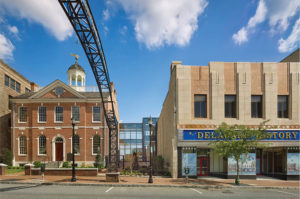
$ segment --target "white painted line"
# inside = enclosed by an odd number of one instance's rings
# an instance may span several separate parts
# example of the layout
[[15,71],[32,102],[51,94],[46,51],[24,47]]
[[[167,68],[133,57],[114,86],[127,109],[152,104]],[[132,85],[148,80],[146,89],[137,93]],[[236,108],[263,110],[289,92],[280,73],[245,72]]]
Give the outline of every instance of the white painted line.
[[287,192],[276,190],[272,190],[274,191],[286,194],[288,194],[292,195],[297,196],[297,194]]
[[195,189],[191,188],[190,189],[200,194],[201,194],[203,193]]
[[113,187],[110,187],[109,189],[105,191],[106,193],[113,189]]

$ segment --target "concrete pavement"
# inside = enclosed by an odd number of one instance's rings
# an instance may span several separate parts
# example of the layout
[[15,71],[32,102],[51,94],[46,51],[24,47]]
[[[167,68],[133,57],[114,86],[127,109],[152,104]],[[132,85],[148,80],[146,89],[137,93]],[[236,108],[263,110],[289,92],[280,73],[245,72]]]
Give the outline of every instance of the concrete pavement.
[[276,199],[294,199],[299,198],[299,189],[290,189],[286,190],[268,189],[266,190],[253,188],[249,189],[232,189],[228,187],[224,189],[213,189],[191,188],[167,187],[117,187],[113,186],[109,187],[101,186],[85,186],[43,185],[39,184],[35,185],[29,184],[0,184],[0,191],[1,199],[12,199],[29,198],[33,199],[38,198],[38,199],[59,198],[69,199],[83,198],[87,199],[92,198],[108,198],[112,199],[119,198],[130,199],[141,198],[146,199],[150,198],[177,199],[183,198],[187,199],[198,198],[226,198],[230,199],[243,198],[253,198]]

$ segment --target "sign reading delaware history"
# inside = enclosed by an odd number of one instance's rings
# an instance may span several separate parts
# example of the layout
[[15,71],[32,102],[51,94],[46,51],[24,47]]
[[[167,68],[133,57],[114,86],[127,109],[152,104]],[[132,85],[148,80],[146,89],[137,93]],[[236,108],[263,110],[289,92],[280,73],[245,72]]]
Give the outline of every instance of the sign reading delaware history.
[[[264,140],[277,141],[299,141],[300,139],[300,130],[267,130],[266,133],[266,138],[264,138]],[[185,141],[191,140],[196,141],[194,140],[203,141],[212,141],[217,139],[216,134],[214,130],[184,130],[183,133],[183,140],[187,140]],[[238,136],[237,139],[239,139]]]

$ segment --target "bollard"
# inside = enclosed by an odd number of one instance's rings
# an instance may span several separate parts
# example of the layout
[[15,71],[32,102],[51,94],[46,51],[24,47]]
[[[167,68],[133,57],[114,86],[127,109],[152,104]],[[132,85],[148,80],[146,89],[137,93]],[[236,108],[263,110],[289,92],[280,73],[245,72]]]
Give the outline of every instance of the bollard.
[[7,165],[2,163],[0,165],[0,175],[4,176],[5,174],[6,176],[6,171]]
[[189,168],[187,167],[184,168],[186,180],[186,184],[188,184],[188,180]]

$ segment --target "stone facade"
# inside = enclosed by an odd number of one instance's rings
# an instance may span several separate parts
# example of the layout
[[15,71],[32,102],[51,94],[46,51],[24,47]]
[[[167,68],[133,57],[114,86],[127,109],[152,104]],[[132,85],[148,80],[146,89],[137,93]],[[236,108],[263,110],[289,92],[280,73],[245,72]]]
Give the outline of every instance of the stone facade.
[[[258,127],[261,122],[268,120],[266,129],[300,129],[300,62],[285,62],[273,63],[267,62],[261,63],[239,62],[210,62],[208,66],[194,66],[184,65],[180,62],[176,61],[171,63],[171,75],[169,85],[169,89],[163,105],[157,127],[157,135],[158,155],[162,155],[169,164],[169,169],[175,179],[178,177],[178,169],[182,169],[178,166],[179,150],[182,147],[187,147],[210,148],[207,141],[184,141],[182,138],[182,131],[188,129],[193,129],[197,130],[206,129],[214,129],[223,122],[230,124],[239,124],[248,126],[252,128]],[[207,96],[207,118],[194,118],[194,94],[202,94]],[[224,95],[236,95],[236,112],[237,114],[235,118],[225,118]],[[251,95],[262,95],[262,118],[251,118]],[[277,118],[277,103],[278,95],[288,95],[288,118]],[[289,142],[275,142],[274,146],[299,146],[299,141],[291,141]],[[220,162],[217,167],[224,167]],[[214,169],[211,164],[210,169]],[[219,161],[218,158],[214,161]]]
[[[0,99],[1,104],[0,107],[0,158],[3,154],[3,150],[6,148],[10,149],[10,138],[10,126],[11,120],[10,116],[11,112],[11,107],[9,107],[9,98],[23,94],[27,91],[35,91],[38,89],[38,85],[32,82],[31,82],[0,59],[0,94],[1,92]],[[10,80],[15,80],[15,85],[17,81],[20,85],[20,89],[16,89],[16,87],[12,88],[10,88],[14,85],[10,85]],[[9,77],[8,85],[5,84],[5,76]]]

